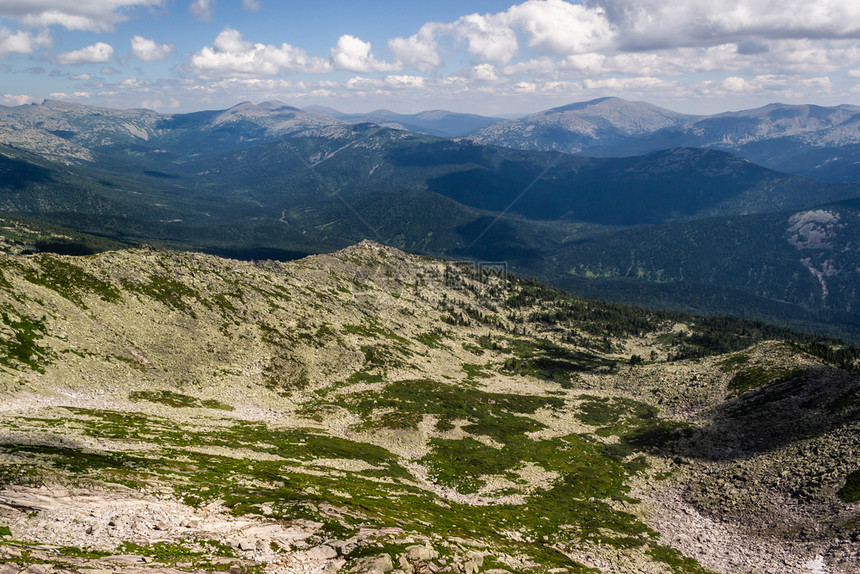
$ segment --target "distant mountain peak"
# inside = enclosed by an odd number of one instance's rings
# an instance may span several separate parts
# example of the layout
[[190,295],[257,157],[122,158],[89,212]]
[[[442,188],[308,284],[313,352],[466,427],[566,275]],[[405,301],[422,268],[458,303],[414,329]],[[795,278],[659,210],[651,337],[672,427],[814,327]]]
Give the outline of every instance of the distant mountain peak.
[[590,107],[600,106],[602,104],[616,102],[627,104],[632,104],[630,101],[615,97],[603,97],[585,101],[571,103],[546,110],[546,112],[553,111],[557,112],[574,111],[586,109]]
[[538,112],[519,119],[496,123],[476,132],[473,137],[479,142],[515,148],[539,150],[554,150],[572,153],[582,152],[590,148],[610,145],[633,136],[652,133],[661,129],[681,126],[694,117],[642,102],[633,102],[613,97],[605,97],[583,102],[575,103]]

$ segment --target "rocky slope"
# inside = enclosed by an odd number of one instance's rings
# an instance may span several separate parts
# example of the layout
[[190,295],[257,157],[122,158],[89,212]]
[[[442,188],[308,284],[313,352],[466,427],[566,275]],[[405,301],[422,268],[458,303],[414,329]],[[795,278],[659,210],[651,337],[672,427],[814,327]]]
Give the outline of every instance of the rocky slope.
[[772,573],[857,572],[860,539],[859,390],[857,351],[831,342],[789,336],[749,322],[707,320],[583,301],[504,273],[422,258],[366,242],[339,252],[288,263],[232,261],[205,255],[140,249],[75,258],[46,254],[0,258],[0,554],[0,572],[442,572]]

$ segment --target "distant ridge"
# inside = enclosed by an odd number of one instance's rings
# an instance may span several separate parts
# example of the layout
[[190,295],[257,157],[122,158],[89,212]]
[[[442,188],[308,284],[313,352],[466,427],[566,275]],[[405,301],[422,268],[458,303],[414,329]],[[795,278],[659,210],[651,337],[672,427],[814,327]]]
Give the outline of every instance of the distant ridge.
[[521,149],[562,151],[568,153],[579,153],[593,148],[608,147],[632,137],[648,134],[667,128],[680,126],[696,117],[678,113],[643,102],[632,102],[618,98],[605,97],[585,102],[575,103],[535,113],[516,120],[498,122],[476,132],[471,137],[479,142]]
[[473,114],[460,113],[443,110],[432,110],[411,114],[402,114],[383,109],[364,113],[345,113],[329,107],[321,106],[308,106],[305,111],[310,111],[353,123],[370,122],[383,126],[443,137],[457,137],[464,136],[484,127],[498,122],[499,118],[489,117]]
[[476,141],[518,149],[549,150],[595,156],[630,156],[674,147],[698,147],[727,150],[768,168],[836,183],[860,183],[860,106],[842,105],[831,107],[774,103],[759,108],[702,116],[681,114],[642,102],[631,102],[617,98],[599,98],[591,101],[574,103],[532,114],[517,120],[499,122],[476,131],[470,137]]

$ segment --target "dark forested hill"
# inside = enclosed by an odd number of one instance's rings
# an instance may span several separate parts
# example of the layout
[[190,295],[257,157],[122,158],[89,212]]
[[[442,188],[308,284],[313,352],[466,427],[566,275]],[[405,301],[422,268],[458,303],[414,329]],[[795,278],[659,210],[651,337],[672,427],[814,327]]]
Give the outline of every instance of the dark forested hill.
[[[858,186],[827,184],[770,170],[723,151],[680,147],[631,157],[586,158],[561,153],[510,149],[395,130],[370,123],[352,124],[278,103],[244,104],[225,110],[166,116],[146,111],[118,111],[49,102],[1,110],[0,209],[128,243],[155,243],[242,258],[289,258],[337,249],[367,238],[423,254],[504,263],[514,269],[572,289],[603,297],[711,313],[740,314],[855,337],[858,279],[852,258],[859,225],[851,199],[860,197]],[[838,242],[823,242],[817,225],[832,231]],[[808,231],[810,240],[791,239]],[[842,201],[839,208],[822,207]]]

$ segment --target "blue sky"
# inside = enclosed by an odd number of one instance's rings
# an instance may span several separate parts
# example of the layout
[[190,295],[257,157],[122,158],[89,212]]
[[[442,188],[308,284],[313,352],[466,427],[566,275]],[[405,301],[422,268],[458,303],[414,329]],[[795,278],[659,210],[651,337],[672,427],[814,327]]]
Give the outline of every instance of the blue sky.
[[280,100],[296,106],[327,105],[349,112],[385,108],[404,113],[440,108],[491,115],[529,112],[603,96],[642,100],[684,112],[705,113],[754,107],[771,102],[832,104],[860,102],[860,1],[851,0],[613,0],[436,1],[431,3],[386,0],[357,2],[318,0],[311,2],[263,0],[0,0],[0,105],[28,104],[48,98],[121,108],[148,107],[165,113],[224,108],[242,101]]

